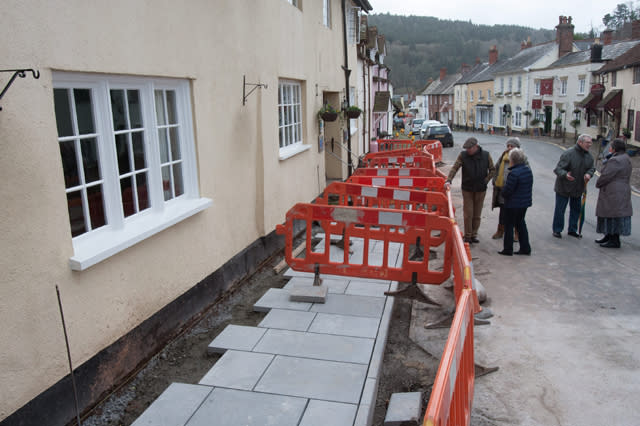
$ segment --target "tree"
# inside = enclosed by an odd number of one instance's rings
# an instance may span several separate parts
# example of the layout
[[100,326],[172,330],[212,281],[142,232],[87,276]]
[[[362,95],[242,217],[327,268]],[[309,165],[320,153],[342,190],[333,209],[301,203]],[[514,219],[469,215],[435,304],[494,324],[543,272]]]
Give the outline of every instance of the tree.
[[640,15],[640,8],[634,9],[631,1],[629,4],[620,3],[616,7],[612,14],[609,13],[604,16],[602,20],[605,26],[611,29],[619,29],[623,26],[625,22],[631,22],[638,19]]

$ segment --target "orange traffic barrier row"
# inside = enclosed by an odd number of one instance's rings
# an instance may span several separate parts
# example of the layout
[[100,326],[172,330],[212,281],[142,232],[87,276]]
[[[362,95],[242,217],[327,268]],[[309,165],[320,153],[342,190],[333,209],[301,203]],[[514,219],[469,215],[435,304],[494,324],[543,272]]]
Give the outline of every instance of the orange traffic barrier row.
[[434,140],[425,140],[419,139],[414,141],[403,139],[377,139],[378,152],[386,152],[394,150],[412,148],[414,147],[429,153],[434,156],[436,162],[442,162],[442,145],[440,141]]
[[[296,271],[314,272],[344,276],[350,276],[408,282],[414,279],[419,283],[432,284],[440,284],[450,277],[452,264],[452,234],[455,223],[449,218],[425,212],[378,208],[322,205],[301,203],[296,205],[287,212],[285,224],[276,226],[276,233],[285,236],[285,255],[288,265]],[[441,269],[431,269],[428,255],[414,259],[410,258],[410,249],[416,246],[420,247],[424,253],[428,253],[430,247],[443,249],[444,257]],[[294,221],[303,221],[306,225],[306,234],[305,238],[306,250],[297,257],[293,256]],[[363,244],[362,250],[355,252],[349,250],[335,249],[331,252],[331,236],[343,238],[345,247],[349,247],[352,241]],[[320,247],[312,247],[312,222],[318,222],[325,232],[324,246]],[[400,244],[402,248],[401,258],[398,265],[389,264],[390,244]],[[378,256],[370,256],[374,251],[383,253],[381,260]]]
[[[444,193],[444,188],[445,178],[440,176],[432,176],[428,177],[420,176],[415,177],[389,176],[366,176],[352,175],[346,182],[364,185],[394,187],[430,191],[434,191]],[[448,216],[452,218],[454,216]]]
[[369,153],[364,156],[365,160],[381,157],[400,156],[421,155],[425,155],[432,156],[431,154],[420,149],[414,146],[412,146],[405,148],[386,151],[381,152]]
[[424,168],[430,170],[434,173],[438,173],[432,157],[421,154],[415,154],[413,155],[397,155],[381,157],[376,157],[363,160],[364,167],[373,168]]
[[378,139],[378,151],[387,151],[411,147],[415,146],[413,141],[408,139]]
[[360,167],[355,170],[352,175],[367,176],[435,176],[434,171],[430,169],[420,168],[390,168]]
[[319,204],[326,204],[389,208],[403,210],[415,210],[424,211],[446,217],[450,217],[449,212],[450,204],[446,195],[440,192],[434,192],[386,187],[378,187],[351,183],[333,182],[325,188],[322,195],[314,201]]
[[473,346],[474,342],[473,327],[474,323],[473,290],[465,289],[456,305],[456,311],[434,383],[428,405],[424,417],[423,426],[457,426],[470,424],[471,412],[474,390],[475,371]]
[[423,152],[427,152],[433,156],[436,163],[442,162],[442,153],[443,147],[440,141],[434,140],[416,140],[414,145],[423,151]]

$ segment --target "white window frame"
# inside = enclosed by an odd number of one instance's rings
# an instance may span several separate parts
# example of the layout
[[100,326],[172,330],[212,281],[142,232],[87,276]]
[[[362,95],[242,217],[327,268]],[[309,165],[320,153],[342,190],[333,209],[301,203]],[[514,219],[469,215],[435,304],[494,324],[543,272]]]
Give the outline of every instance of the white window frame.
[[534,83],[534,94],[539,96],[540,95],[541,87],[541,81],[539,80],[535,80]]
[[567,96],[568,79],[565,77],[560,79],[560,96]]
[[[303,90],[301,81],[280,79],[278,86],[278,128],[279,150],[279,159],[284,160],[310,148],[310,145],[303,144],[303,132],[302,119],[303,115],[302,106],[302,96]],[[285,94],[289,97],[290,101],[286,103]]]
[[520,75],[518,76],[517,87],[517,92],[520,93],[521,93],[522,89],[522,76]]
[[519,106],[518,105],[515,109],[514,118],[514,127],[521,128],[522,126],[522,108]]
[[491,90],[489,89],[487,89],[487,102],[490,102],[491,100]]
[[586,85],[586,76],[581,76],[579,77],[578,92],[576,93],[580,94],[584,94],[585,93]]
[[351,2],[347,2],[347,9],[346,13],[347,25],[347,39],[349,44],[356,44],[360,42],[359,38],[360,12],[360,8],[352,5]]
[[[186,80],[124,76],[111,76],[61,72],[53,72],[53,89],[87,89],[91,92],[93,115],[103,189],[103,199],[106,224],[72,238],[74,253],[69,262],[72,270],[83,270],[147,238],[211,206],[212,200],[200,197],[197,179],[197,166],[192,122],[190,86]],[[112,89],[138,90],[140,94],[141,111],[143,124],[145,158],[148,175],[149,208],[124,218],[120,188],[120,177],[115,149],[115,132],[113,128],[110,94]],[[164,201],[163,185],[154,94],[156,90],[170,90],[175,92],[176,102],[176,114],[179,125],[176,130],[179,137],[183,171],[183,194]]]
[[323,0],[323,25],[327,27],[327,28],[331,28],[331,0]]
[[473,102],[474,102],[474,90],[470,90],[470,100],[468,101]]

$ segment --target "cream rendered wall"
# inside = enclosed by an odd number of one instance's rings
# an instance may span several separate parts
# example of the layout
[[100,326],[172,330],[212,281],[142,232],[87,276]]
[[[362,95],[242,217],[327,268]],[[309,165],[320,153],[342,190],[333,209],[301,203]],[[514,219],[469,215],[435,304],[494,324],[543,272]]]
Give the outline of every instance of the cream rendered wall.
[[[80,365],[199,282],[256,239],[272,231],[295,202],[311,200],[324,185],[324,156],[317,152],[317,126],[315,114],[322,102],[315,85],[337,91],[343,88],[340,0],[332,0],[333,31],[322,26],[322,2],[304,1],[302,12],[283,0],[264,2],[245,0],[179,2],[115,0],[110,2],[5,0],[0,18],[0,36],[3,41],[0,69],[37,68],[41,79],[17,79],[0,102],[0,131],[3,153],[0,157],[1,189],[0,231],[4,237],[0,250],[1,281],[0,292],[0,419],[4,418],[69,373],[54,285],[60,285],[74,366]],[[81,272],[71,271],[68,262],[73,253],[52,98],[52,70],[190,79],[200,196],[211,198],[214,206]],[[303,81],[304,142],[311,145],[310,149],[284,161],[278,159],[277,94],[279,77]],[[269,88],[255,91],[242,106],[242,75],[250,82],[267,83]],[[2,88],[11,74],[1,74]]]
[[[629,109],[633,109],[636,113],[640,111],[640,84],[633,84],[633,66],[626,69],[617,71],[617,84],[616,89],[622,89],[622,108],[621,117],[622,119],[621,128],[625,128],[628,126],[627,117]],[[631,135],[631,138],[626,142],[636,147],[640,147],[640,142],[635,139],[635,135],[638,130],[635,125]],[[635,113],[633,119],[635,122]],[[609,79],[611,78],[609,74]]]

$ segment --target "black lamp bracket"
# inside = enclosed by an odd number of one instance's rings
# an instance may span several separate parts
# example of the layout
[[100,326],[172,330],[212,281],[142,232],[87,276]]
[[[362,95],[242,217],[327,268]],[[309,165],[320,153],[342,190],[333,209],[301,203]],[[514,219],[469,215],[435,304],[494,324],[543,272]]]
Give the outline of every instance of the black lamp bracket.
[[[243,75],[243,105],[245,105],[246,101],[250,94],[254,92],[255,90],[259,88],[263,88],[267,89],[268,85],[267,84],[255,83],[247,83],[246,80],[246,76]],[[252,86],[252,88],[247,94],[246,91],[247,86]]]
[[[0,72],[13,72],[13,75],[0,93],[0,100],[4,95],[8,89],[17,77],[25,78],[27,72],[32,72],[34,79],[39,79],[40,75],[39,71],[32,69],[11,69],[9,70],[0,70]],[[1,106],[0,110],[2,110]]]

